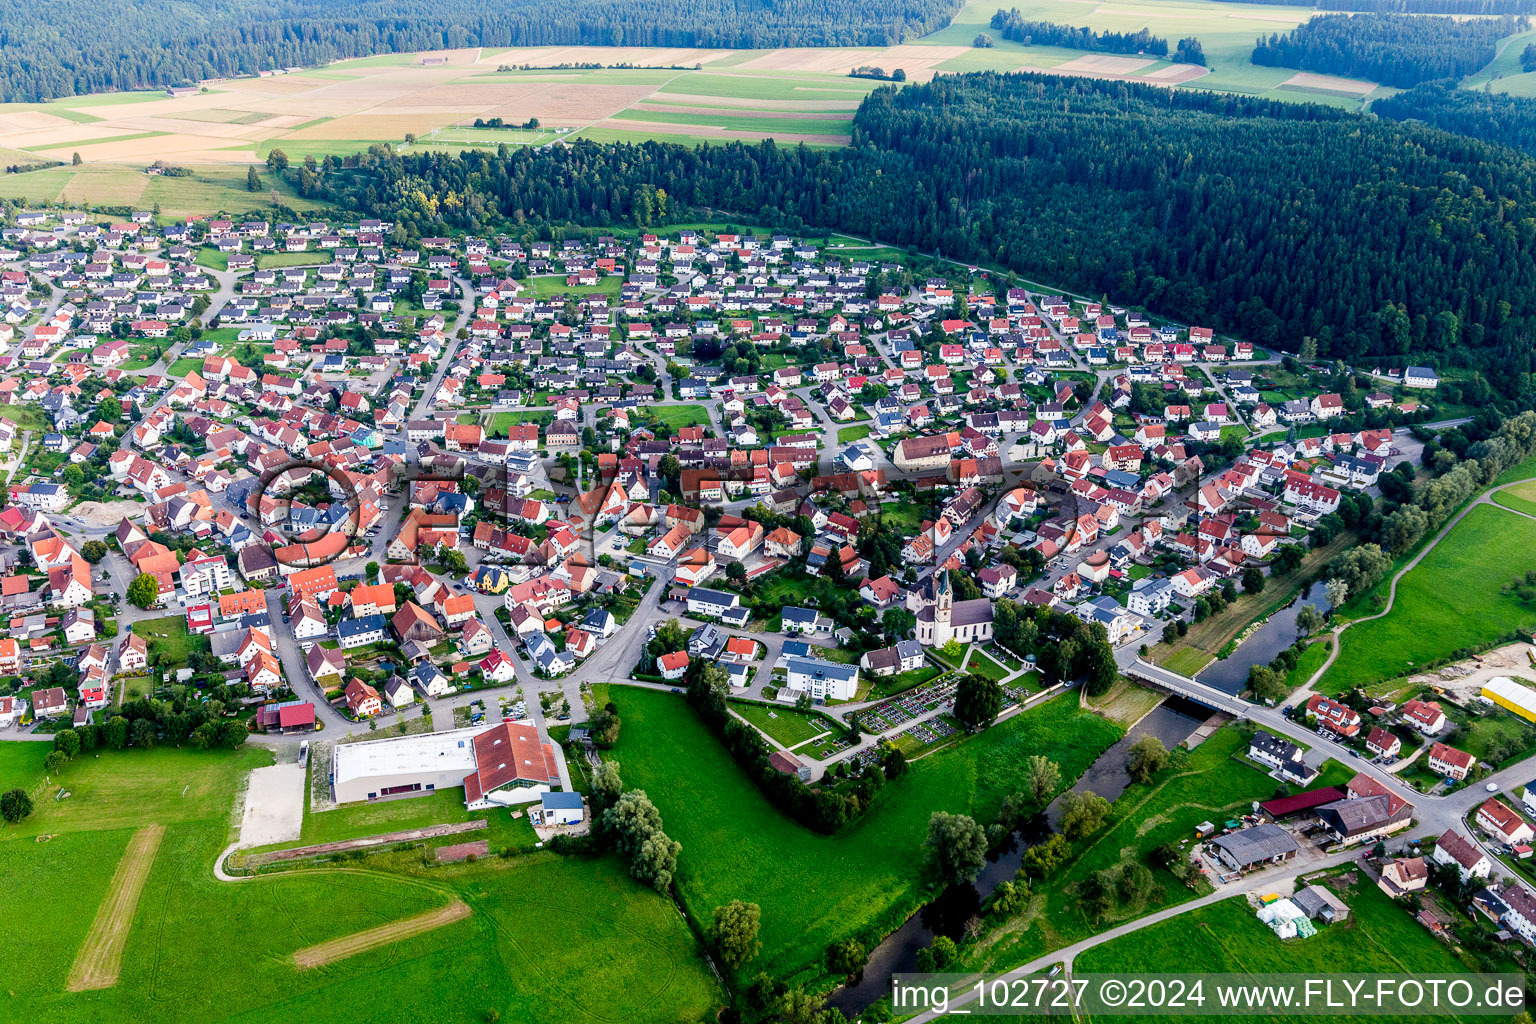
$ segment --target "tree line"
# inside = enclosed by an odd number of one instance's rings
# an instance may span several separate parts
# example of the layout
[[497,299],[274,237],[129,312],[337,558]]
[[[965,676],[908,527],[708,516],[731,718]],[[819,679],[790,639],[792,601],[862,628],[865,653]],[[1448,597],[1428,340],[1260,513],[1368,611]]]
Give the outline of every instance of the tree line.
[[1143,53],[1165,56],[1170,52],[1167,39],[1155,36],[1146,27],[1136,32],[1099,32],[1089,28],[1028,19],[1015,8],[1007,11],[997,10],[990,21],[991,28],[999,32],[1005,39],[1027,45],[1050,45],[1083,50],[1130,54]]
[[1370,80],[1405,88],[1436,79],[1464,77],[1486,66],[1496,55],[1497,40],[1529,27],[1524,15],[1461,21],[1443,17],[1397,14],[1332,14],[1312,18],[1284,35],[1276,33],[1258,40],[1250,60],[1257,65],[1283,67]]
[[[1400,121],[1417,120],[1431,126],[1495,144],[1507,145],[1536,156],[1536,100],[1496,92],[1458,88],[1453,80],[1427,83],[1372,103],[1371,111],[1379,116]],[[1532,68],[1536,70],[1536,50],[1532,50]]]
[[327,0],[229,0],[216,6],[179,0],[57,0],[47,5],[0,0],[0,101],[35,101],[82,93],[153,88],[383,53],[491,46],[583,45],[681,47],[887,46],[946,26],[962,5],[961,0],[738,0],[724,4],[695,0],[578,0],[554,6],[523,0],[449,0],[445,2],[364,0],[343,6]]
[[300,191],[395,222],[402,238],[461,232],[552,235],[570,225],[655,224],[655,195],[664,193],[673,220],[744,213],[780,231],[830,228],[960,260],[991,263],[1027,276],[1211,326],[1267,346],[1314,345],[1318,356],[1397,367],[1422,361],[1478,369],[1495,389],[1511,395],[1536,362],[1536,162],[1513,150],[1422,127],[1313,105],[1065,76],[981,72],[871,92],[855,117],[852,146],[839,150],[739,144],[690,148],[656,142],[401,155],[386,146],[288,171]]

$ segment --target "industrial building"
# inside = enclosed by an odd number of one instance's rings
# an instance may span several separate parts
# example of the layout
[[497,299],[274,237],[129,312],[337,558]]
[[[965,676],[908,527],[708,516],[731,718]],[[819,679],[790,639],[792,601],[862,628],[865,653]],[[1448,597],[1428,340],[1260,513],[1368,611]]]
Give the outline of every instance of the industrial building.
[[332,761],[331,780],[334,799],[340,803],[428,794],[443,789],[464,787],[467,807],[474,809],[530,803],[560,784],[557,756],[550,743],[541,741],[534,726],[523,724],[505,723],[488,728],[478,727],[336,745]]

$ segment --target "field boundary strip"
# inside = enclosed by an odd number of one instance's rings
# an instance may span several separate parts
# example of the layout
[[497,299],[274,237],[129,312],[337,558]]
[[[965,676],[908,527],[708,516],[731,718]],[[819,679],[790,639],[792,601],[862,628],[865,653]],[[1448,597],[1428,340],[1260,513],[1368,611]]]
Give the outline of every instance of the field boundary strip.
[[435,929],[468,917],[471,913],[470,907],[461,900],[456,900],[447,906],[300,949],[294,953],[295,967],[301,971],[311,969],[361,954]]
[[72,967],[67,988],[73,992],[97,990],[114,987],[119,981],[124,950],[143,888],[154,862],[164,831],[164,826],[156,824],[136,830],[117,866],[108,889]]

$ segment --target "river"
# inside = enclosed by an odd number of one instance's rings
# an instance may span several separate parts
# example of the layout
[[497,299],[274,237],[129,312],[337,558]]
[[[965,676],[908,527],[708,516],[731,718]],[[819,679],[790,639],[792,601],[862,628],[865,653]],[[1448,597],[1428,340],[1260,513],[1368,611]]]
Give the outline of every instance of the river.
[[1296,620],[1302,608],[1309,605],[1323,612],[1328,611],[1324,585],[1319,581],[1286,607],[1276,612],[1228,657],[1215,661],[1197,676],[1198,681],[1232,694],[1237,694],[1246,686],[1249,670],[1254,665],[1267,664],[1296,641],[1299,635]]
[[[1056,803],[1045,814],[1036,816],[999,854],[989,860],[973,884],[949,887],[886,938],[871,954],[859,980],[834,992],[826,1003],[853,1018],[891,991],[891,975],[917,972],[917,952],[931,945],[936,936],[944,934],[958,941],[969,918],[979,912],[981,905],[1000,883],[1011,880],[1019,869],[1025,849],[1049,835]],[[1073,788],[1090,789],[1113,802],[1130,783],[1125,767],[1130,745],[1143,735],[1155,735],[1170,749],[1191,735],[1210,712],[1179,697],[1169,697],[1141,719],[1124,737],[1098,757]]]

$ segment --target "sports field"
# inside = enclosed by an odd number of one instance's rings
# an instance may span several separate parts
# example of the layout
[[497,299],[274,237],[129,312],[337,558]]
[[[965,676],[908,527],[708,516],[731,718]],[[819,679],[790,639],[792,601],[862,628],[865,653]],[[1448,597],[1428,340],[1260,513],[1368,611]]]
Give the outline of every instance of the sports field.
[[[634,883],[616,859],[562,858],[545,851],[428,869],[412,854],[384,854],[347,866],[220,883],[212,876],[213,861],[229,840],[231,812],[246,770],[271,760],[267,750],[110,752],[82,756],[58,777],[71,796],[43,786],[42,758],[50,743],[0,743],[0,786],[22,785],[32,792],[38,810],[19,826],[0,827],[0,920],[0,955],[7,963],[6,1018],[46,1024],[101,1020],[150,1024],[172,1008],[179,1022],[371,1019],[454,1023],[494,1019],[531,1024],[552,1018],[633,1024],[711,1019],[723,1001],[687,927],[663,897]],[[337,833],[367,824],[351,819]]]

